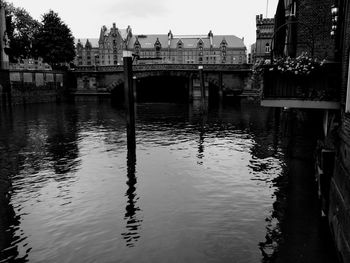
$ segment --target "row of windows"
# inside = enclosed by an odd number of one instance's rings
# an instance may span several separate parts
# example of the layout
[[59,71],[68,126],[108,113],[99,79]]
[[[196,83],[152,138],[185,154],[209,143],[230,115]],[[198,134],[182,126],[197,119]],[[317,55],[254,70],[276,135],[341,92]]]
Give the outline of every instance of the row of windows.
[[[208,56],[202,57],[180,56],[173,56],[169,57],[168,56],[164,56],[159,58],[164,62],[170,62],[168,61],[175,63],[175,62],[180,63],[193,63],[196,61],[210,63],[214,63],[228,62],[234,64],[232,63],[237,63],[237,59],[238,59],[238,63],[243,63],[243,58],[244,57],[240,56],[238,58],[233,56],[227,57],[212,57]],[[117,60],[116,58],[113,62],[109,59],[107,60],[102,60],[100,65],[106,65],[117,64]],[[99,65],[100,61],[98,59],[94,62],[90,60],[86,60],[88,61],[85,61],[86,65]],[[84,65],[83,60],[78,60],[78,65]]]
[[[168,52],[143,51],[142,51],[138,54],[142,57],[161,56],[179,56],[177,55],[186,56],[216,56],[218,57],[223,55],[224,56],[231,56],[244,55],[244,52],[237,52],[233,51],[225,52],[218,52],[214,51],[212,52],[206,51],[202,52],[194,51],[186,51],[178,52],[174,51]],[[118,52],[108,53],[104,53],[99,54],[96,53],[92,55],[88,53],[84,54],[80,53],[77,57],[78,61],[84,57],[88,59],[89,60],[95,58],[95,60],[97,60],[101,57],[105,59],[110,59],[117,56]],[[270,52],[268,47],[266,47],[266,52]]]
[[[222,58],[224,58],[231,59],[229,58],[236,59],[236,57],[237,57],[241,60],[242,60],[244,56],[235,56],[225,55],[226,56],[220,55],[208,55],[210,54],[204,55],[199,56],[187,54],[173,54],[169,56],[165,54],[158,54],[158,56],[154,56],[154,54],[153,53],[149,53],[150,56],[153,57],[167,57],[165,58],[174,57],[183,57],[188,59],[192,59],[196,57],[203,57],[208,60],[210,59],[214,60]],[[115,55],[113,56],[106,56],[101,60],[106,59],[111,60],[113,57],[116,61],[118,58],[119,57]],[[79,56],[77,59],[78,61],[82,61],[83,59],[83,57]],[[93,58],[88,56],[86,59],[87,61],[91,61],[92,59]],[[95,61],[99,61],[100,60],[99,57],[95,57]],[[147,53],[143,55],[147,57]],[[141,57],[143,57],[142,55],[141,53]]]

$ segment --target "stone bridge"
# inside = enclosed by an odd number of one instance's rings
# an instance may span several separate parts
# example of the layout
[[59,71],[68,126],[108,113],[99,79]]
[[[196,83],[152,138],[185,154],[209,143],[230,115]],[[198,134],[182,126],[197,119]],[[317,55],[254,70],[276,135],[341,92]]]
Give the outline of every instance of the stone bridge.
[[[142,93],[148,92],[145,87],[147,82],[149,93],[152,83],[157,84],[163,80],[162,84],[163,90],[168,88],[167,93],[171,89],[177,89],[183,93],[187,94],[190,99],[195,98],[199,96],[199,66],[203,66],[203,72],[205,81],[206,91],[208,96],[219,96],[232,95],[241,93],[244,89],[249,88],[249,81],[251,74],[251,64],[155,64],[134,64],[133,69],[134,83],[136,87],[135,90]],[[75,92],[76,95],[108,95],[122,89],[124,81],[124,73],[122,64],[115,66],[83,66],[77,67],[74,71],[77,81],[77,88]],[[169,85],[172,83],[178,83],[177,86]],[[160,89],[155,93],[160,93]]]

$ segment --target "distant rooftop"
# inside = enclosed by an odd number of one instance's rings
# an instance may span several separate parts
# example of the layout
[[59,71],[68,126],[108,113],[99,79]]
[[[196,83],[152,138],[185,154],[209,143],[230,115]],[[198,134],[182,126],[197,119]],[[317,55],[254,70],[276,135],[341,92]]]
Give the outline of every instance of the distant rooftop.
[[97,38],[75,38],[75,45],[77,44],[80,39],[80,42],[84,47],[87,41],[88,39],[90,43],[91,43],[92,47],[98,47],[99,45],[98,41],[100,40]]
[[[159,41],[162,47],[167,47],[169,39],[167,34],[133,34],[128,44],[128,48],[132,49],[137,38],[142,48],[153,48],[157,40]],[[193,35],[173,35],[170,44],[170,48],[176,48],[179,41],[183,43],[183,48],[192,48],[196,47],[200,39],[203,41],[204,47],[208,47],[211,45],[210,40],[208,34],[195,34]],[[228,48],[246,48],[244,43],[244,39],[233,35],[217,35],[213,34],[212,44],[214,48],[220,47],[221,42],[225,39]],[[92,47],[95,48],[99,48],[99,38],[80,38],[80,43],[85,46],[87,39],[90,42]],[[118,30],[124,40],[127,35],[127,29],[118,29]],[[111,30],[104,26],[102,28],[104,35],[108,34]],[[79,39],[75,39],[75,44],[78,44]]]
[[173,38],[189,39],[197,38],[200,39],[209,38],[208,35],[174,35]]

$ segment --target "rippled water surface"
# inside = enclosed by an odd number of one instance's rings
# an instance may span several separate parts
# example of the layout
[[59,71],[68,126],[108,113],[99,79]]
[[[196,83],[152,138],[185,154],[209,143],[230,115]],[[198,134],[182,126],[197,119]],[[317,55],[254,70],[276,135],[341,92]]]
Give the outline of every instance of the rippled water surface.
[[0,262],[11,259],[26,260],[33,262],[250,262],[261,262],[263,258],[260,244],[266,241],[267,232],[277,224],[272,216],[276,188],[274,181],[283,171],[282,154],[279,149],[277,134],[272,112],[255,105],[243,104],[210,109],[206,115],[198,107],[178,104],[141,104],[137,106],[136,131],[136,154],[127,149],[126,128],[123,110],[111,107],[109,103],[95,103],[91,102],[72,105],[35,105],[25,108],[20,106],[1,113],[0,131],[1,173],[9,179],[12,185],[6,208],[2,208],[3,219],[0,223],[1,236],[0,241],[1,251]]

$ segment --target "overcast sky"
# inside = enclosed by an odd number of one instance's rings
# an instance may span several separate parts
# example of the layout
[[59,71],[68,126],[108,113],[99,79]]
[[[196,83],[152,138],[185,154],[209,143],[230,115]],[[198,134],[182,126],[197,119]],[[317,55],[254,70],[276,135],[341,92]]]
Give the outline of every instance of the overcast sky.
[[154,34],[156,33],[167,34],[170,28],[174,35],[207,34],[211,29],[214,35],[235,35],[241,38],[244,37],[248,49],[251,44],[255,42],[255,15],[260,14],[266,15],[267,1],[269,1],[268,17],[273,17],[276,10],[278,0],[217,0],[210,1],[206,0],[93,0],[7,0],[12,3],[17,7],[23,7],[36,19],[41,20],[41,16],[51,9],[58,13],[61,18],[71,29],[75,38],[98,38],[101,26],[105,25],[110,28],[115,21],[117,28],[126,28],[129,24],[135,34]]

